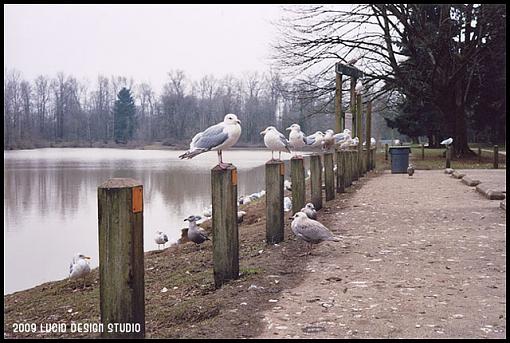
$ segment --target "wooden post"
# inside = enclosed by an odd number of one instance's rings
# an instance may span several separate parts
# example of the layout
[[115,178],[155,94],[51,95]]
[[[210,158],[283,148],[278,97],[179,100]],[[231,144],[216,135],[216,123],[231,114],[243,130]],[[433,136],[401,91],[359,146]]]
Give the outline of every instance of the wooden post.
[[337,72],[336,73],[336,77],[335,106],[335,119],[336,117],[335,126],[335,132],[339,132],[343,131],[345,125],[343,116],[342,115],[342,74]]
[[293,214],[300,211],[305,205],[305,183],[304,158],[295,158],[294,156],[291,160],[291,173],[292,195],[292,210]]
[[367,104],[366,115],[366,135],[365,133],[366,139],[365,137],[366,145],[366,166],[365,171],[367,171],[371,169],[371,161],[370,163],[371,156],[370,151],[371,153],[371,136],[372,138],[371,132],[372,110],[372,103],[370,100]]
[[481,146],[479,144],[478,149],[478,163],[481,164],[482,154]]
[[494,169],[498,169],[499,148],[498,145],[494,145],[494,157],[493,167]]
[[385,160],[388,160],[388,154],[389,146],[386,142],[385,147]]
[[345,191],[345,155],[344,151],[338,150],[336,152],[336,163],[337,167],[336,174],[336,192],[339,193],[344,193]]
[[424,151],[424,145],[422,142],[421,147],[421,155],[423,161],[424,159],[424,154],[425,156]]
[[355,116],[356,110],[356,97],[355,88],[357,80],[357,78],[352,76],[350,78],[350,107],[352,115],[352,131],[353,135],[356,131],[356,114]]
[[284,238],[284,209],[283,205],[284,197],[284,184],[285,166],[283,161],[270,160],[265,165],[266,198],[266,244],[273,244],[281,242]]
[[213,245],[213,267],[215,287],[218,288],[222,285],[230,280],[239,278],[239,245],[237,215],[237,171],[236,167],[232,165],[222,170],[218,165],[211,170],[212,213]]
[[346,158],[346,169],[345,167],[346,175],[346,188],[352,185],[353,172],[352,168],[353,162],[353,153],[351,150],[347,150],[346,152],[345,150]]
[[99,268],[100,290],[100,305],[101,323],[106,327],[111,323],[131,323],[134,331],[128,333],[103,331],[100,336],[111,338],[145,338],[144,252],[143,247],[143,187],[141,183],[129,178],[111,178],[98,187]]
[[446,148],[446,167],[444,168],[451,168],[451,149],[449,145],[447,145]]
[[321,156],[318,154],[313,154],[310,158],[310,165],[311,175],[310,179],[311,187],[311,200],[316,210],[320,210],[322,207],[322,169]]
[[352,153],[353,156],[352,161],[352,180],[357,181],[359,178],[359,166],[358,162],[359,152],[358,150],[353,150]]
[[357,161],[358,177],[361,177],[363,174],[363,149],[362,145],[363,141],[362,122],[362,99],[361,94],[358,94],[356,98],[356,103],[357,107],[356,114],[356,123],[357,121],[356,129],[358,140],[358,145],[357,147],[358,155]]
[[334,200],[335,196],[335,187],[334,166],[333,153],[328,152],[324,154],[324,171],[325,187],[325,191],[326,201]]

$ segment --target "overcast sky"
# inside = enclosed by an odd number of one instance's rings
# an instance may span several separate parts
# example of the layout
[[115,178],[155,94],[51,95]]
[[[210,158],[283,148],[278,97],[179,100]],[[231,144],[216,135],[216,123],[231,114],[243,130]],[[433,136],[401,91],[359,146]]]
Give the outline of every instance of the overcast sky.
[[282,14],[280,5],[239,4],[235,5],[4,5],[4,68],[14,68],[22,72],[24,78],[31,80],[41,74],[53,77],[60,71],[73,75],[80,79],[87,78],[94,84],[99,74],[107,76],[116,75],[133,77],[135,82],[151,82],[157,91],[166,80],[168,71],[182,68],[190,79],[197,80],[208,73],[220,77],[230,73],[239,76],[243,73],[254,71],[264,72],[269,70],[270,43],[276,39],[276,30],[270,21],[277,21]]

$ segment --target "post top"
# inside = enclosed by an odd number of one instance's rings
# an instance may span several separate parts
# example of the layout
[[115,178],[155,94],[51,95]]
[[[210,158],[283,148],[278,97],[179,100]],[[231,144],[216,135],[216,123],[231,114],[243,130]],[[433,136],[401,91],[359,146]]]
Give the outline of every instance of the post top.
[[97,187],[100,188],[127,188],[139,186],[143,186],[142,183],[131,178],[110,178],[99,186]]
[[218,165],[217,165],[211,169],[213,170],[211,171],[217,171],[222,172],[222,171],[224,172],[228,170],[236,170],[237,168],[232,164],[230,165],[224,169],[222,168]]
[[266,166],[268,164],[283,164],[285,163],[281,160],[269,160],[266,162]]

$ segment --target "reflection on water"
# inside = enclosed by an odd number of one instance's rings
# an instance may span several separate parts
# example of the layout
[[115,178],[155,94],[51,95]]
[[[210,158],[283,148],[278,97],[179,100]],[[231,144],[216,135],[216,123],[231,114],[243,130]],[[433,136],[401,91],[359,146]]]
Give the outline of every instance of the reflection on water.
[[[153,237],[157,229],[166,232],[171,242],[178,241],[185,223],[183,219],[192,214],[201,215],[203,208],[210,206],[210,169],[218,162],[215,152],[203,154],[191,160],[181,161],[177,157],[183,151],[104,149],[50,149],[4,151],[4,294],[34,286],[41,283],[66,277],[70,260],[75,253],[81,252],[93,257],[91,267],[97,267],[98,260],[97,187],[106,180],[113,177],[129,177],[142,182],[144,189],[144,247],[146,251],[158,249]],[[223,157],[225,162],[232,162],[238,167],[238,196],[245,195],[264,189],[264,164],[270,157],[270,151],[233,150],[224,152]]]

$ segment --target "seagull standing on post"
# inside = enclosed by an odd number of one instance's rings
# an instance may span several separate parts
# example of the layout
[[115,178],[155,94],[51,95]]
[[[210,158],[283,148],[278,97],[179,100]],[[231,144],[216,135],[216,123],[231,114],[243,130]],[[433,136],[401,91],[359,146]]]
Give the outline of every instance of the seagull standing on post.
[[271,149],[272,155],[272,160],[274,160],[274,151],[279,151],[279,160],[281,160],[281,153],[282,151],[286,152],[291,153],[289,146],[289,143],[283,134],[282,134],[273,126],[269,126],[263,131],[259,133],[264,136],[264,142],[267,148]]
[[453,143],[453,138],[450,137],[450,138],[444,140],[439,144],[444,145],[448,146],[447,147],[451,144]]
[[178,157],[182,159],[190,159],[199,154],[212,150],[217,150],[218,154],[218,164],[221,169],[225,169],[232,164],[222,162],[222,150],[226,150],[236,144],[241,134],[241,130],[240,121],[235,114],[227,114],[224,118],[223,122],[219,123],[208,128],[204,131],[199,133],[194,136],[190,144],[190,149]]
[[325,131],[325,134],[323,138],[322,145],[323,150],[328,150],[332,147],[334,146],[335,142],[334,131],[331,129],[329,129]]
[[296,155],[293,156],[298,157],[296,151],[302,148],[306,145],[305,135],[301,130],[299,125],[297,124],[293,124],[285,130],[290,130],[289,137],[289,143],[291,147],[295,154]]
[[305,138],[307,147],[314,148],[320,147],[322,146],[322,142],[324,138],[324,133],[320,132],[322,131],[318,131],[313,134],[306,137]]
[[360,95],[363,91],[364,88],[362,83],[361,80],[358,80],[355,87],[355,93],[358,95]]

